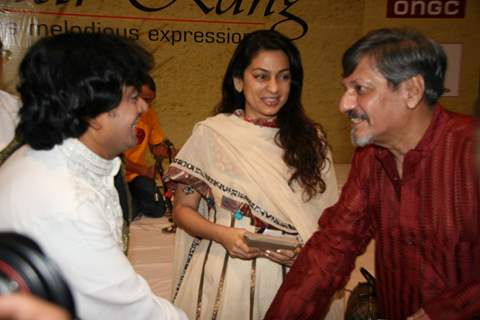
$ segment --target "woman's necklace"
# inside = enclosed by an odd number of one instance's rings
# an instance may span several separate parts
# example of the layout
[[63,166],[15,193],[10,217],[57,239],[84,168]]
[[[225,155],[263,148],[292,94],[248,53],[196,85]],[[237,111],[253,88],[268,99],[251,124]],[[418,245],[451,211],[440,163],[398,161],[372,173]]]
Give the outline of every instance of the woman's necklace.
[[242,109],[238,109],[234,111],[234,114],[240,118],[255,125],[263,127],[278,128],[278,124],[276,118],[270,119],[261,119],[263,118],[257,119],[253,119],[245,115],[245,111]]

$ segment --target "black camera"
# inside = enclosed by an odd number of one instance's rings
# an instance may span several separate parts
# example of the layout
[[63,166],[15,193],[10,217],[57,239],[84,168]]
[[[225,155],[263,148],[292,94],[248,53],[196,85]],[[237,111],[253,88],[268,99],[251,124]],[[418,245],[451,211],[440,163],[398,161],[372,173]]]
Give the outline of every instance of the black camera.
[[76,315],[74,300],[70,290],[57,265],[45,255],[39,246],[31,239],[23,235],[12,232],[0,232],[0,295],[12,293],[29,293],[60,306],[69,311],[74,319]]

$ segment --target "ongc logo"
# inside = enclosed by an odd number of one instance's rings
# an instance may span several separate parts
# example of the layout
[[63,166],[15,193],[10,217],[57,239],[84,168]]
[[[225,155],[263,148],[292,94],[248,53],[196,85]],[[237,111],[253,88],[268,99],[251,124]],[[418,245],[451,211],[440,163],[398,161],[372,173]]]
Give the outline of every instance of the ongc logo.
[[465,6],[466,0],[389,0],[387,6],[387,17],[394,18],[463,18],[465,15]]

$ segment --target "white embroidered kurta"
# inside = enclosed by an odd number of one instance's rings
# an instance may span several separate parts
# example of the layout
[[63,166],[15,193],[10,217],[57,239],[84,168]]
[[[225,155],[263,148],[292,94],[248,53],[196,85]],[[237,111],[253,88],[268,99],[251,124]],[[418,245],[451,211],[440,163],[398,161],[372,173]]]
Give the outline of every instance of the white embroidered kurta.
[[[292,172],[282,160],[284,150],[275,144],[274,138],[279,129],[257,126],[234,115],[221,114],[196,124],[192,135],[180,151],[167,174],[168,183],[177,182],[193,185],[202,195],[199,211],[206,218],[218,224],[240,228],[255,232],[256,228],[250,224],[250,218],[246,216],[239,220],[232,218],[237,207],[231,203],[247,205],[254,216],[279,230],[266,230],[271,234],[279,235],[283,232],[296,234],[304,243],[317,228],[317,222],[322,210],[337,201],[337,185],[332,161],[329,154],[329,163],[322,174],[327,186],[326,192],[306,202],[302,198],[302,193],[297,184],[292,184],[295,191],[287,184]],[[245,260],[229,257],[222,245],[212,241],[193,238],[181,229],[177,229],[174,266],[173,302],[185,311],[190,319],[262,319],[282,282],[286,270],[281,265],[264,258]],[[339,300],[333,307],[328,319],[343,319],[343,301]],[[200,190],[199,182],[208,187]]]
[[77,139],[67,139],[63,144],[46,151],[37,151],[25,146],[16,151],[0,168],[0,230],[13,230],[31,237],[38,243],[49,257],[53,259],[62,271],[73,292],[79,317],[83,320],[153,319],[186,319],[184,314],[167,301],[155,296],[144,279],[136,273],[122,251],[122,242],[121,231],[123,222],[117,193],[114,188],[113,179],[120,166],[120,159],[115,159],[110,161],[102,159],[92,152]]

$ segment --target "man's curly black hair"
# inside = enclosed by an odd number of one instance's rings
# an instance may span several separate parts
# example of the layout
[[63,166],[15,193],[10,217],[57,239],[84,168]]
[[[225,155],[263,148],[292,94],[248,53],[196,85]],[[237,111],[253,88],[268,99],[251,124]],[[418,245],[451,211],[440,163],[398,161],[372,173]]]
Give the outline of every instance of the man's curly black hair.
[[23,104],[19,112],[19,122],[16,133],[21,142],[30,145],[33,149],[47,150],[71,137],[78,138],[87,130],[90,120],[102,113],[112,110],[121,103],[123,86],[140,87],[142,81],[153,65],[153,56],[135,43],[115,35],[86,33],[67,33],[40,39],[28,50],[20,65],[19,74],[20,80],[18,88]]

